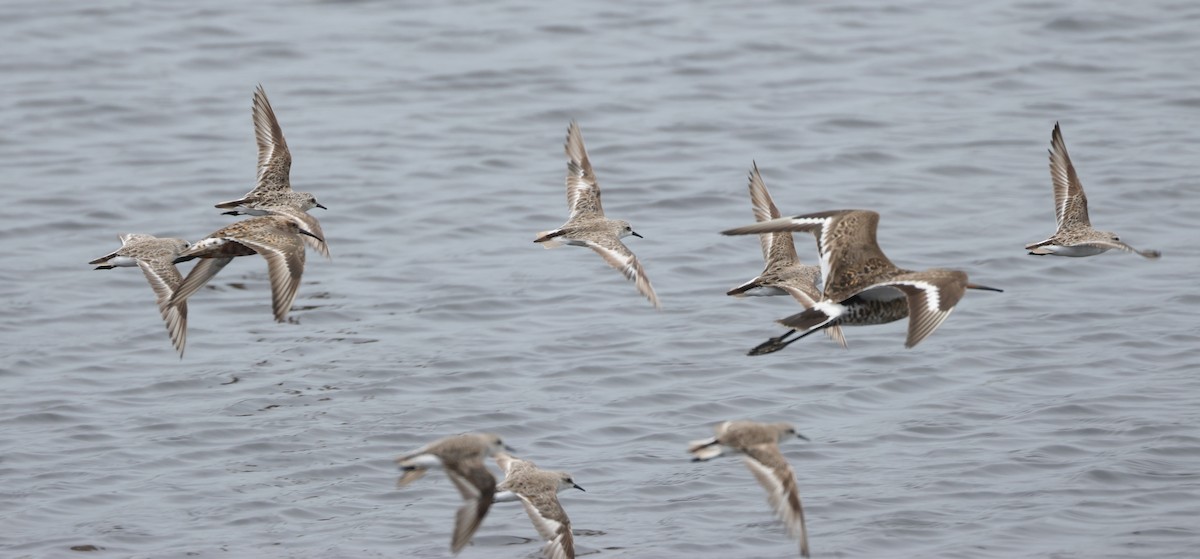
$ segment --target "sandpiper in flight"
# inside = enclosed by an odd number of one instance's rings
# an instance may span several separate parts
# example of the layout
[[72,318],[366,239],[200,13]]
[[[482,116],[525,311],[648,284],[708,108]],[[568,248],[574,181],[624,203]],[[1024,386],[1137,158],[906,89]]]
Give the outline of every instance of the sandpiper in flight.
[[402,487],[420,478],[431,468],[442,469],[460,492],[465,503],[457,510],[450,551],[456,554],[467,544],[480,525],[494,501],[496,480],[483,463],[485,458],[509,450],[497,435],[485,433],[468,433],[440,439],[395,460],[403,473],[396,485]]
[[140,267],[156,295],[156,301],[172,342],[182,359],[186,342],[187,318],[187,307],[185,302],[175,305],[169,305],[170,298],[179,288],[183,280],[173,261],[188,247],[188,242],[182,239],[170,238],[159,238],[144,234],[120,234],[119,238],[123,244],[120,249],[89,262],[92,265],[99,265],[95,269],[111,269],[115,267]]
[[768,494],[768,500],[784,524],[789,536],[800,541],[800,556],[809,557],[809,547],[804,516],[793,469],[780,452],[778,444],[788,438],[808,439],[796,432],[791,425],[784,423],[767,424],[744,420],[722,422],[714,427],[715,437],[691,442],[688,451],[694,455],[693,461],[705,461],[718,456],[725,450],[744,455],[744,462]]
[[1049,165],[1053,183],[1057,226],[1056,232],[1049,238],[1041,242],[1029,244],[1025,248],[1035,255],[1052,255],[1078,257],[1092,256],[1113,249],[1136,253],[1146,258],[1153,259],[1162,256],[1158,250],[1138,250],[1121,241],[1115,233],[1093,230],[1089,219],[1086,195],[1067,151],[1060,128],[1056,121],[1052,134],[1052,145],[1049,151]]
[[569,127],[565,148],[569,161],[566,181],[568,202],[570,214],[566,223],[557,229],[538,233],[534,241],[549,249],[566,244],[591,248],[628,279],[635,282],[637,289],[657,308],[661,307],[657,296],[638,259],[619,239],[631,235],[640,237],[627,221],[606,218],[601,205],[600,192],[578,125],[573,120]]
[[516,458],[501,452],[495,458],[498,465],[505,473],[505,479],[497,487],[496,502],[520,500],[535,529],[546,542],[542,552],[549,559],[574,559],[575,555],[573,537],[570,520],[558,501],[557,493],[567,489],[583,490],[568,473],[542,470],[532,462]]

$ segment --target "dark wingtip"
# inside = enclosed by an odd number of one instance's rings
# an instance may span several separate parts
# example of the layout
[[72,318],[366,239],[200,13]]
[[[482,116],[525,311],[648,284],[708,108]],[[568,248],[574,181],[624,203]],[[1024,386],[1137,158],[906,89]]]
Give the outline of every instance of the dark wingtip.
[[755,279],[727,291],[726,296],[738,296],[762,286],[757,280],[760,278],[755,278]]
[[755,356],[764,355],[776,352],[780,350],[784,347],[777,338],[771,338],[748,351],[746,356]]

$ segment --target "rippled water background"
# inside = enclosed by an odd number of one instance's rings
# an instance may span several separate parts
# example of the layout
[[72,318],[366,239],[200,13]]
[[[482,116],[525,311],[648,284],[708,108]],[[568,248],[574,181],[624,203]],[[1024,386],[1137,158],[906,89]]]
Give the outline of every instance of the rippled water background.
[[[0,6],[0,162],[6,187],[0,211],[0,525],[0,555],[7,557],[446,557],[457,493],[442,475],[397,491],[392,457],[437,437],[469,430],[493,430],[541,466],[571,471],[588,492],[563,495],[581,550],[602,557],[794,557],[757,484],[736,458],[692,465],[683,448],[722,419],[788,420],[813,440],[783,449],[797,469],[815,557],[1191,557],[1200,544],[1200,299],[1196,286],[1200,135],[1200,6],[1190,2],[856,3],[483,3],[309,2],[74,2],[8,2]],[[880,244],[903,267],[957,267],[1006,293],[970,292],[943,327],[914,350],[903,350],[904,324],[848,330],[849,351],[815,335],[779,354],[751,359],[743,351],[782,330],[771,321],[797,310],[790,298],[735,300],[722,295],[762,267],[756,241],[715,232],[752,221],[744,178],[754,159],[785,214],[861,206],[881,211]],[[210,205],[246,192],[255,176],[250,94],[260,81],[270,95],[294,155],[293,184],[318,195],[333,262],[311,255],[290,325],[273,323],[262,259],[238,259],[192,300],[187,357],[174,355],[144,279],[135,269],[93,271],[84,263],[118,247],[117,232],[198,238],[230,222]],[[664,302],[659,313],[589,250],[541,251],[530,239],[565,219],[563,136],[570,118],[580,120],[611,216],[629,219],[645,239],[630,239]],[[1045,151],[1057,119],[1085,184],[1095,224],[1138,247],[1163,250],[1159,262],[1123,254],[1077,259],[1027,257],[1021,247],[1051,234],[1054,214]],[[520,507],[495,506],[463,558],[535,557],[540,546]],[[814,262],[814,244],[799,236],[801,258]]]

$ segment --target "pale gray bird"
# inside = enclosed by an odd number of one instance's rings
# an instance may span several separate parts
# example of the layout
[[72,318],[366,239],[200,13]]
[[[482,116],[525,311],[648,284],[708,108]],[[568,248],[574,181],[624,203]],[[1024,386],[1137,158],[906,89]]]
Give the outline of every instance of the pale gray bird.
[[430,469],[442,469],[462,495],[464,503],[458,510],[450,549],[455,555],[467,544],[482,522],[493,502],[496,489],[496,480],[483,463],[486,457],[495,455],[509,449],[497,435],[485,433],[466,433],[437,440],[413,452],[395,459],[403,474],[397,481],[397,487],[402,487],[420,478]]
[[1025,248],[1035,255],[1052,255],[1076,257],[1092,256],[1113,249],[1136,253],[1148,259],[1158,259],[1162,254],[1156,250],[1138,250],[1121,241],[1115,233],[1096,230],[1092,228],[1088,214],[1087,199],[1080,181],[1071,161],[1057,121],[1052,133],[1052,145],[1050,151],[1050,169],[1054,190],[1057,230],[1051,237],[1041,242],[1029,244]]
[[314,216],[308,215],[307,211],[315,207],[325,209],[311,193],[293,191],[290,182],[290,169],[292,158],[280,126],[263,88],[260,84],[255,90],[252,106],[252,114],[258,151],[258,169],[255,187],[241,198],[216,204],[217,208],[230,210],[223,213],[230,215],[284,215],[300,221],[300,227],[316,235],[305,240],[312,248],[328,258],[330,254],[318,221]]
[[558,501],[557,493],[567,489],[585,490],[575,483],[571,475],[565,472],[541,470],[532,462],[519,459],[504,453],[496,454],[496,462],[505,473],[505,480],[496,488],[501,491],[494,496],[496,502],[517,500],[521,501],[534,527],[546,542],[543,552],[547,559],[574,559],[575,555],[570,520]]
[[793,469],[780,452],[778,445],[787,438],[807,439],[787,423],[774,423],[768,424],[742,420],[721,422],[714,427],[715,437],[690,442],[689,451],[694,456],[693,461],[705,461],[721,455],[724,450],[744,455],[744,462],[760,484],[767,492],[768,500],[783,523],[790,537],[799,540],[801,557],[809,557],[809,546],[803,510]]
[[139,266],[156,295],[156,301],[172,343],[182,359],[186,343],[187,325],[187,304],[170,305],[170,300],[183,281],[180,273],[174,264],[180,253],[188,248],[189,244],[186,240],[174,238],[159,238],[144,234],[122,234],[118,236],[122,243],[122,247],[113,252],[88,263],[92,265],[98,265],[95,269],[111,269],[115,267],[128,267]]
[[573,120],[569,126],[565,149],[569,160],[566,182],[568,203],[570,214],[567,222],[557,229],[538,233],[534,241],[547,249],[561,246],[565,244],[590,248],[603,257],[608,264],[622,273],[657,308],[661,308],[658,298],[639,260],[619,239],[629,236],[641,237],[627,221],[606,218],[601,204],[599,188],[578,126]]

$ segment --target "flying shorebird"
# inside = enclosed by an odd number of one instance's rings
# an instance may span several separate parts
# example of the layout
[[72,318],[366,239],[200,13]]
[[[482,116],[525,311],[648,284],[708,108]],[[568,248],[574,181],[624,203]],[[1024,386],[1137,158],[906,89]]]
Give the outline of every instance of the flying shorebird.
[[[937,268],[918,272],[897,268],[882,252],[875,237],[880,214],[867,210],[836,210],[782,218],[724,231],[725,235],[741,235],[783,231],[810,231],[816,236],[824,286],[821,300],[811,308],[778,321],[793,329],[752,349],[750,356],[777,351],[817,330],[841,323],[866,324],[881,324],[909,317],[908,333],[905,346],[910,349],[935,330],[948,316],[968,288],[995,291],[1003,290],[969,283],[965,272]],[[798,331],[801,335],[785,342],[787,337]]]
[[395,460],[403,473],[397,482],[397,487],[402,487],[420,478],[431,468],[443,469],[462,496],[465,503],[457,510],[451,545],[452,553],[457,554],[467,544],[482,522],[493,502],[496,488],[496,480],[484,464],[484,459],[509,449],[497,435],[482,433],[467,433],[440,439]]
[[304,241],[328,259],[330,255],[318,220],[306,212],[315,207],[325,209],[311,193],[293,191],[290,182],[291,155],[280,126],[261,84],[256,89],[253,97],[252,114],[258,151],[258,167],[256,184],[253,189],[241,198],[216,204],[216,208],[231,210],[222,213],[229,215],[282,215],[298,221],[300,227],[315,234]]
[[156,295],[156,301],[172,342],[182,359],[186,342],[187,316],[187,307],[185,302],[173,306],[169,304],[171,297],[178,289],[183,280],[173,261],[190,245],[186,240],[174,238],[159,238],[144,234],[122,234],[118,236],[122,243],[122,247],[106,255],[88,262],[92,265],[98,265],[95,269],[111,269],[115,267],[126,267],[139,266]]
[[519,459],[504,453],[495,455],[496,464],[505,472],[505,480],[496,487],[500,492],[495,495],[495,502],[520,500],[535,529],[546,542],[542,552],[549,559],[575,559],[573,536],[569,518],[558,501],[557,493],[567,489],[583,490],[567,472],[541,470],[532,462]]
[[[734,297],[790,295],[806,309],[811,308],[821,299],[820,280],[821,267],[801,264],[796,252],[792,232],[781,231],[759,235],[765,266],[763,272],[752,280],[730,290],[726,294]],[[753,212],[758,223],[781,217],[755,163],[749,175],[749,189]],[[844,348],[846,343],[841,327],[834,325],[824,330],[827,334]]]
[[779,442],[792,437],[808,440],[787,423],[766,424],[743,420],[722,422],[714,427],[716,437],[690,442],[689,451],[694,456],[693,461],[705,461],[720,455],[726,450],[744,455],[744,462],[768,495],[768,500],[784,524],[789,536],[799,540],[801,557],[809,557],[809,547],[803,510],[796,483],[794,471],[779,450]]
[[601,205],[600,192],[578,125],[573,120],[569,126],[565,149],[569,160],[566,182],[568,203],[570,214],[566,223],[557,229],[538,233],[534,241],[546,248],[555,248],[564,244],[588,247],[600,254],[611,266],[621,271],[626,278],[634,282],[638,290],[657,308],[661,308],[658,298],[638,259],[619,239],[631,235],[641,238],[627,221],[606,218]]
[[1049,165],[1053,183],[1057,226],[1056,232],[1049,238],[1041,242],[1029,244],[1025,248],[1035,255],[1052,255],[1076,257],[1092,256],[1113,249],[1136,253],[1148,259],[1160,258],[1161,254],[1158,250],[1138,250],[1121,241],[1115,233],[1093,230],[1089,220],[1086,195],[1070,158],[1057,121],[1052,133],[1052,146],[1050,150]]
[[268,275],[272,289],[273,311],[277,321],[284,322],[296,296],[303,271],[305,260],[303,237],[317,235],[300,227],[297,221],[276,215],[266,215],[242,220],[220,229],[192,245],[174,260],[178,263],[198,258],[200,262],[195,265],[169,300],[171,305],[179,305],[208,282],[235,257],[260,254],[267,260]]

